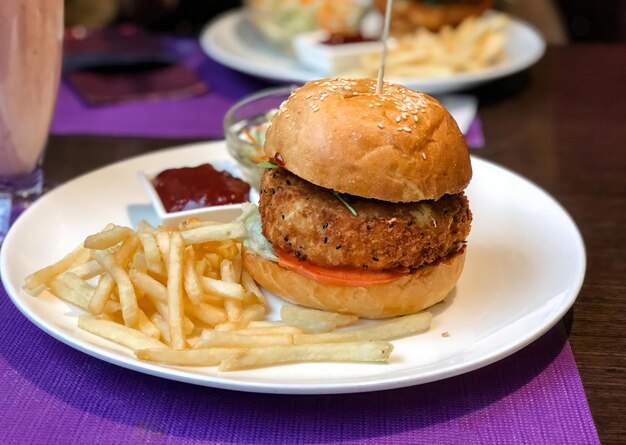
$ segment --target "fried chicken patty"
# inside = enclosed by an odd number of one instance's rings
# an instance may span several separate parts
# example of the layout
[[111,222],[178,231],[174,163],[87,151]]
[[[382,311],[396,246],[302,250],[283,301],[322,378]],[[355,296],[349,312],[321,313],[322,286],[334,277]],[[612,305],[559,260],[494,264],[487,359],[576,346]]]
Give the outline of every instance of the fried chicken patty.
[[413,203],[393,203],[344,195],[340,195],[358,212],[355,217],[332,191],[316,186],[280,168],[264,171],[261,184],[259,207],[263,224],[263,234],[275,248],[322,267],[346,267],[376,270],[404,268],[416,268],[433,262],[457,250],[469,233],[472,216],[468,206],[468,201],[464,194],[446,195],[437,201],[424,201]]

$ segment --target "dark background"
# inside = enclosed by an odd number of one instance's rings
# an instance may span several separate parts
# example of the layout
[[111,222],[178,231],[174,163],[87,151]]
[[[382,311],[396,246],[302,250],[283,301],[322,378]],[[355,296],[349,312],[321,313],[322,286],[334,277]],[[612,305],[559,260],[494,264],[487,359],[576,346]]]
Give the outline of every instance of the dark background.
[[626,1],[622,0],[557,0],[558,4],[562,13],[567,32],[572,42],[586,41],[609,42],[626,42]]
[[[66,0],[68,24],[81,23],[81,17],[87,17],[100,26],[105,26],[110,20],[140,22],[158,31],[173,31],[180,34],[197,34],[211,18],[222,12],[243,5],[241,0],[107,0],[108,5],[117,1],[116,13],[109,11],[96,13],[93,9],[103,9],[102,0]],[[569,41],[573,43],[580,42],[626,42],[626,0],[552,0],[560,12],[562,24]],[[505,0],[509,3],[523,2],[529,0]]]

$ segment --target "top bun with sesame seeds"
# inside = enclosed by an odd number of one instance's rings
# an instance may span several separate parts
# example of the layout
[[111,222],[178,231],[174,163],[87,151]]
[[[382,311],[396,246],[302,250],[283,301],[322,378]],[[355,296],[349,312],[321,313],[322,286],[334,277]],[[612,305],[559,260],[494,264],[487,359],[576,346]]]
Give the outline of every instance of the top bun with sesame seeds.
[[409,202],[440,199],[443,195],[461,193],[469,183],[472,173],[468,150],[463,136],[452,116],[437,100],[425,94],[390,83],[384,83],[381,95],[376,93],[376,80],[335,78],[312,81],[294,91],[275,115],[267,132],[264,150],[269,157],[294,174],[316,185],[351,195],[393,202]]

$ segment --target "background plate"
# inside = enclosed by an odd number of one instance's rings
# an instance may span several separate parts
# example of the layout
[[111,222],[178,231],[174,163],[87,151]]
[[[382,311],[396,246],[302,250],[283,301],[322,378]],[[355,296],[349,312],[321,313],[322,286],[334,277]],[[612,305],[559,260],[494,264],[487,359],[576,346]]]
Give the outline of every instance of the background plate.
[[[323,76],[298,64],[295,58],[290,57],[270,44],[254,28],[247,18],[244,10],[236,10],[220,16],[208,25],[201,34],[200,42],[207,54],[224,65],[241,72],[279,82],[306,82]],[[459,73],[445,78],[384,79],[431,94],[441,94],[465,89],[518,72],[529,67],[538,61],[545,51],[545,42],[539,32],[526,22],[512,18],[506,45],[507,61],[474,73]]]
[[[395,348],[389,365],[316,363],[289,365],[219,374],[215,367],[189,368],[159,365],[137,361],[126,348],[78,329],[76,325],[79,310],[47,294],[36,299],[22,290],[23,279],[35,270],[60,258],[91,233],[98,231],[108,222],[129,225],[145,218],[154,223],[156,217],[137,179],[137,172],[211,162],[220,167],[230,163],[224,141],[191,145],[149,154],[114,164],[75,179],[46,194],[22,215],[9,232],[0,253],[0,272],[8,293],[16,305],[33,323],[52,336],[76,349],[111,363],[156,376],[202,385],[235,390],[271,393],[314,394],[359,392],[394,388],[429,382],[474,370],[511,354],[542,335],[562,317],[574,302],[584,277],[585,255],[582,239],[573,221],[554,199],[530,182],[500,167],[473,157],[474,177],[467,191],[474,217],[464,272],[455,290],[445,301],[431,309],[435,316],[430,332],[392,342]],[[272,316],[276,318],[281,301],[271,297]]]

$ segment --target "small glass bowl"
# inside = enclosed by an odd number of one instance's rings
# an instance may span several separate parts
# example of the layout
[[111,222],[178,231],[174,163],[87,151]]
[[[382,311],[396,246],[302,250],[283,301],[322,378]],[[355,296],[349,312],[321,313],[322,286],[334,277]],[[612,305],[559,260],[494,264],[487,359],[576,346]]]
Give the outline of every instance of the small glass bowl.
[[265,132],[273,114],[277,111],[281,103],[287,99],[296,86],[292,85],[263,90],[243,99],[230,108],[224,119],[224,130],[228,152],[237,162],[246,181],[251,184],[254,188],[259,189],[260,179],[263,169],[256,165],[268,159],[263,152],[263,145],[265,138]]

